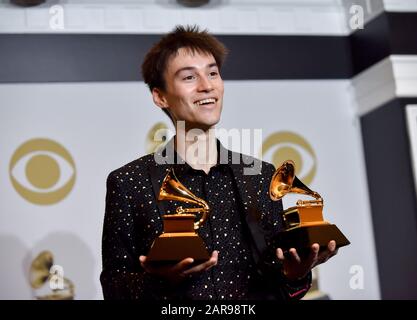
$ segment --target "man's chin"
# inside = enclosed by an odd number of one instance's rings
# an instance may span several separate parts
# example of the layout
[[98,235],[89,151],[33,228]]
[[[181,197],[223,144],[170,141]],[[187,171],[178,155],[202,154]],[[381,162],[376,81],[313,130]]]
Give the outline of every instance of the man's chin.
[[198,120],[191,121],[183,120],[177,121],[177,129],[184,128],[184,124],[186,130],[195,129],[207,130],[211,128],[212,128],[219,123],[220,119],[220,117],[211,117],[213,118],[196,119]]
[[208,129],[214,128],[219,122],[219,119],[216,119],[212,121],[205,121],[203,124],[202,122],[202,127]]
[[218,122],[209,123],[205,122],[206,123],[193,123],[186,126],[186,130],[188,131],[194,129],[198,130],[207,131],[215,128],[215,126]]

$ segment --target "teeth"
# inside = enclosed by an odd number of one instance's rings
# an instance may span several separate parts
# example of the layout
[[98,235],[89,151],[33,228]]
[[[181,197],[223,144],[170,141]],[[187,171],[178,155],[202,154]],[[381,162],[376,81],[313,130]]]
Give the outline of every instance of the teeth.
[[201,105],[207,103],[214,103],[217,101],[213,98],[208,98],[210,99],[205,99],[195,102],[195,105],[198,105],[196,106]]

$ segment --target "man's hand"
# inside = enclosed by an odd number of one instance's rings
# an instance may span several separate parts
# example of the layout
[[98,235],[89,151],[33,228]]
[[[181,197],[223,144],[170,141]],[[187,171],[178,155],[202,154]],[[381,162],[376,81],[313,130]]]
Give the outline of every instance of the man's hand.
[[151,265],[146,261],[148,257],[144,256],[140,256],[139,260],[142,267],[147,273],[161,277],[167,280],[174,285],[179,283],[184,280],[184,279],[193,275],[201,273],[208,270],[217,264],[218,258],[218,251],[214,250],[209,260],[205,261],[205,262],[192,267],[190,267],[194,262],[194,258],[187,258],[182,260],[175,265],[163,266],[157,266]]
[[301,259],[297,252],[298,251],[294,248],[289,249],[290,257],[285,257],[282,249],[277,247],[276,253],[277,257],[283,264],[283,274],[291,281],[300,279],[304,277],[309,273],[311,269],[318,265],[327,261],[328,259],[337,254],[336,243],[333,239],[328,244],[327,249],[319,252],[320,247],[318,243],[314,243],[311,247],[310,254],[305,259]]

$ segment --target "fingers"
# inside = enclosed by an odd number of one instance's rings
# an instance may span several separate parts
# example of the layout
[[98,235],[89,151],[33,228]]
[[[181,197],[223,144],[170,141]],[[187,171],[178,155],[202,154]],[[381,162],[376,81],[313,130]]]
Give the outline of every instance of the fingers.
[[[310,270],[316,266],[326,261],[333,256],[337,254],[337,248],[335,240],[330,240],[326,249],[321,251],[320,250],[320,246],[318,243],[314,243],[311,247],[308,256],[302,256],[302,259],[295,248],[291,248],[288,252],[288,256],[284,254],[283,250],[280,248],[276,248],[276,255],[279,260],[284,264],[284,270],[289,277],[293,277],[294,273],[299,274],[304,274],[306,270]],[[293,270],[299,270],[296,272]]]
[[330,241],[329,241],[328,245],[328,249],[331,253],[332,252],[336,250],[336,241],[332,240]]
[[[300,262],[301,264],[302,260],[296,249],[294,248],[289,249],[288,254],[288,256],[286,256],[281,248],[277,248],[276,251],[276,255],[279,260],[283,262],[285,259],[290,260],[299,264]],[[312,261],[318,257],[316,257],[319,250],[319,248],[318,244],[316,244],[312,246],[312,250],[308,259]]]
[[320,247],[318,243],[314,243],[311,247],[311,249],[307,259],[302,259],[295,248],[290,248],[288,252],[289,253],[289,257],[285,256],[283,251],[281,248],[277,248],[276,251],[276,255],[279,260],[283,262],[286,259],[290,260],[299,264],[303,262],[309,265],[313,265],[318,259],[318,258]]
[[290,256],[290,260],[291,259],[297,262],[297,263],[301,263],[301,259],[298,254],[296,249],[294,248],[290,248],[289,252]]
[[276,255],[279,260],[283,262],[284,262],[285,259],[288,259],[296,262],[299,263],[301,262],[301,259],[296,249],[294,248],[290,248],[288,251],[288,253],[289,257],[286,257],[282,249],[281,248],[277,248],[276,251]]
[[326,250],[325,250],[320,253],[324,256],[328,256],[326,255],[333,254],[335,252],[336,248],[336,242],[334,240],[330,240],[328,244]]
[[146,263],[147,257],[142,255],[139,258],[140,264],[143,269],[147,272],[149,272],[149,269]]
[[328,243],[328,249],[327,249],[329,253],[329,257],[327,258],[329,258],[337,254],[338,250],[336,243],[336,241],[332,240]]
[[279,260],[282,261],[284,260],[284,253],[282,249],[281,248],[277,248],[276,251],[276,255]]
[[332,257],[337,254],[338,250],[336,243],[334,240],[330,240],[332,241],[329,241],[327,248],[319,254],[316,265],[320,264],[325,262]]
[[183,270],[188,268],[194,261],[194,259],[190,258],[188,258],[184,259],[177,263],[178,264],[168,266],[164,265],[150,265],[147,261],[147,257],[145,256],[140,256],[139,259],[140,263],[142,267],[147,273],[163,275],[174,274],[178,274],[182,273]]
[[318,243],[314,243],[311,247],[310,253],[308,259],[308,260],[311,265],[315,265],[314,264],[318,259],[320,249],[320,245]]
[[182,260],[175,265],[173,267],[172,271],[176,273],[182,273],[183,271],[183,270],[187,269],[190,265],[194,263],[194,259],[192,258],[186,258]]
[[312,256],[316,256],[316,258],[319,253],[320,249],[320,245],[318,243],[314,243],[311,247],[310,254]]
[[218,251],[214,250],[216,251],[213,251],[212,255],[209,260],[205,261],[205,262],[198,265],[189,269],[185,270],[185,271],[181,273],[186,276],[202,272],[208,270],[214,266],[217,265],[218,259]]

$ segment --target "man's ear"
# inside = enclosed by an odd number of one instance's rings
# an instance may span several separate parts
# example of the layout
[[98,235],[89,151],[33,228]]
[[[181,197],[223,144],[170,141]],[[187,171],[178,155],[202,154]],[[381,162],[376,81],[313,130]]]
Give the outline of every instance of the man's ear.
[[153,88],[152,91],[152,95],[154,103],[159,107],[163,109],[164,109],[168,108],[168,104],[164,94],[162,90],[158,88]]

